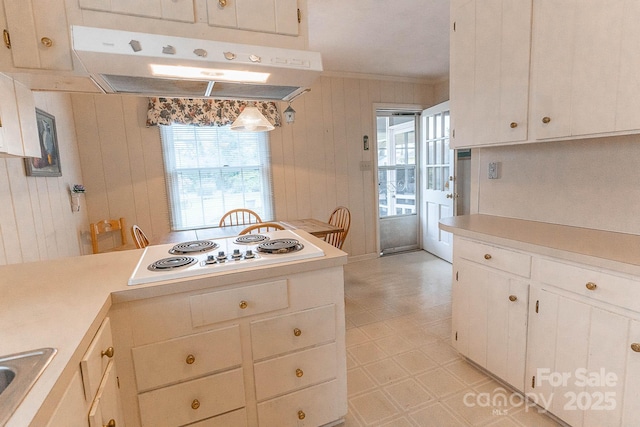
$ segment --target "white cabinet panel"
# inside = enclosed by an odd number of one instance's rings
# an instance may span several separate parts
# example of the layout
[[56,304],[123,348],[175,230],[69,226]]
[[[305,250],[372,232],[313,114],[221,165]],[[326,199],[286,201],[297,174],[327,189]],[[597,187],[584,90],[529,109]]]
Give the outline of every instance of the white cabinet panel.
[[111,421],[115,422],[114,426],[125,426],[120,403],[117,373],[114,361],[110,360],[101,383],[89,413],[89,427],[101,427],[108,426]]
[[68,31],[64,0],[35,0],[23,1],[5,0],[4,2],[7,24],[11,40],[11,48],[14,67],[23,68],[58,70],[72,70],[71,47]]
[[107,317],[102,323],[89,347],[81,360],[80,364],[85,392],[86,398],[89,402],[95,397],[109,362],[115,353],[109,317]]
[[296,36],[299,34],[298,11],[297,0],[227,0],[224,4],[218,0],[207,0],[207,13],[209,25],[233,28],[258,32],[271,33]]

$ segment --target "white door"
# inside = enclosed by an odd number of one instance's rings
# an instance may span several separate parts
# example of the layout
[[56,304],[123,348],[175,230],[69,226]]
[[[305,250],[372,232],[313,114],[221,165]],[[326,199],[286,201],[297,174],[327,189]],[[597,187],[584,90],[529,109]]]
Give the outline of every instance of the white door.
[[452,263],[452,234],[439,229],[438,224],[441,218],[455,216],[454,203],[456,198],[454,166],[455,161],[454,152],[449,145],[450,116],[449,111],[449,101],[443,103],[425,110],[421,113],[421,157],[420,199],[422,203],[422,208],[420,214],[420,221],[422,233],[422,248],[431,253],[447,261]]

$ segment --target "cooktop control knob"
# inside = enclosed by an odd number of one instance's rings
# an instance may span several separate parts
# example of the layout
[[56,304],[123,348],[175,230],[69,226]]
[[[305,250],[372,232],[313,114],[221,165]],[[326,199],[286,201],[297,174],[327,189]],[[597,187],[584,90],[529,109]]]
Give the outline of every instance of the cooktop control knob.
[[251,249],[247,249],[245,253],[245,259],[250,259],[256,257]]
[[234,249],[232,256],[232,257],[234,260],[238,260],[242,258],[242,254],[241,254],[239,249]]

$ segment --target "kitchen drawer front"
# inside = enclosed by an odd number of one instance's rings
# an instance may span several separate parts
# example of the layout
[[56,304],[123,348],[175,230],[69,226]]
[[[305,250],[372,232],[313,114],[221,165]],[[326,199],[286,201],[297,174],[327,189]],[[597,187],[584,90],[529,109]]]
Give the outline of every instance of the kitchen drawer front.
[[311,346],[334,341],[336,332],[335,304],[329,305],[273,318],[257,321],[251,323],[251,337],[253,352],[253,359],[257,360]]
[[242,365],[242,359],[240,337],[240,329],[237,324],[229,327],[133,348],[132,353],[138,390],[140,392],[165,385]]
[[320,426],[339,419],[347,413],[346,402],[339,402],[335,397],[339,392],[337,379],[329,382],[308,388],[274,399],[258,404],[258,427],[271,427],[276,426],[281,427]]
[[257,400],[261,401],[272,397],[336,378],[337,368],[336,357],[336,344],[332,343],[322,346],[257,363],[254,366],[255,383]]
[[114,420],[117,426],[124,425],[124,420],[118,396],[119,392],[118,385],[117,374],[114,361],[109,361],[104,377],[88,414],[89,427],[102,427],[108,424],[110,420]]
[[454,246],[455,256],[487,266],[524,277],[530,277],[531,265],[531,256],[527,254],[512,251],[512,250],[473,241],[462,239],[456,239]]
[[189,425],[189,427],[248,427],[246,411],[244,408],[198,422]]
[[109,362],[115,352],[113,345],[113,341],[109,317],[106,317],[99,328],[95,336],[81,360],[80,365],[85,393],[85,399],[88,401],[93,401]]
[[606,272],[588,269],[578,265],[573,265],[540,258],[534,258],[532,278],[536,281],[547,284],[603,302],[635,311],[640,312],[640,281]]
[[244,407],[245,401],[243,370],[239,368],[234,370],[147,392],[138,395],[142,425],[157,427],[173,427],[187,424]]
[[250,286],[244,286],[240,288],[213,292],[191,296],[190,300],[192,323],[193,327],[198,327],[223,321],[286,308],[289,307],[287,283],[286,279]]

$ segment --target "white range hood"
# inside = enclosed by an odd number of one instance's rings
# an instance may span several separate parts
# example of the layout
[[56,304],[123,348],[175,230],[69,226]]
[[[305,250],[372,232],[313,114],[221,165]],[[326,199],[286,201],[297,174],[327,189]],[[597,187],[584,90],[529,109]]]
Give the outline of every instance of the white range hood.
[[75,54],[95,82],[105,93],[121,93],[162,96],[197,97],[208,97],[220,99],[282,100],[290,100],[310,87],[322,71],[321,55],[316,52],[231,43],[80,26],[72,26],[72,41]]

